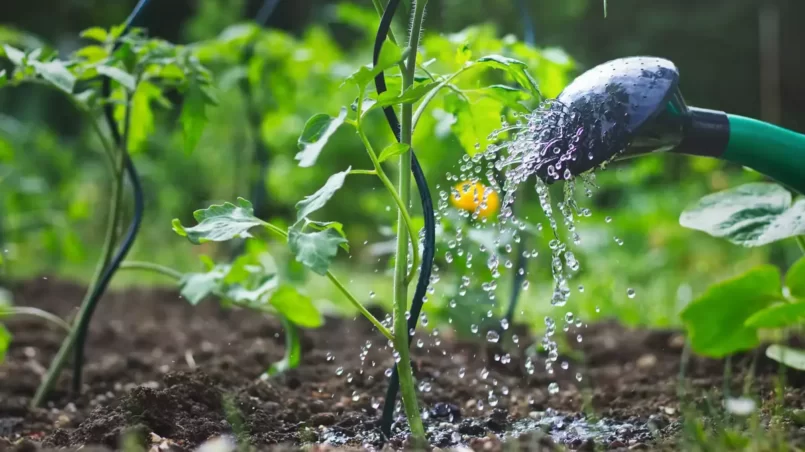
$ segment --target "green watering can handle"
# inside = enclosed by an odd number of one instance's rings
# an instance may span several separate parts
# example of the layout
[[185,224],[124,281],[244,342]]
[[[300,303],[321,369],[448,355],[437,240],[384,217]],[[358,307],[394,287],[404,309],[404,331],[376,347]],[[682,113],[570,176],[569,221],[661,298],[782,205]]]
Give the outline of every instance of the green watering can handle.
[[800,193],[805,195],[805,135],[765,122],[737,115],[727,114],[729,125],[729,138],[725,151],[721,156],[722,159],[751,168],[774,179]]

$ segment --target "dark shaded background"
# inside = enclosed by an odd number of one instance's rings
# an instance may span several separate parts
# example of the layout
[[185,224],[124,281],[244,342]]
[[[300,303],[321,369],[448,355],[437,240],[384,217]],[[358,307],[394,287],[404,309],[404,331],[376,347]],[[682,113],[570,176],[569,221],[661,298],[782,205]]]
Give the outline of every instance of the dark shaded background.
[[[691,104],[762,118],[798,130],[805,130],[805,85],[805,52],[805,30],[801,23],[805,13],[805,0],[609,0],[608,17],[603,18],[603,0],[526,1],[536,26],[537,45],[562,47],[587,67],[620,56],[647,54],[665,57],[675,61],[682,73],[683,91]],[[4,0],[0,6],[0,23],[27,30],[61,46],[69,46],[79,30],[98,24],[110,24],[122,21],[136,2],[132,0],[38,0],[20,1]],[[514,1],[486,0],[430,0],[427,20],[428,26],[445,31],[456,31],[469,24],[485,20],[493,21],[503,29],[522,35],[519,12]],[[142,20],[154,35],[180,42],[199,35],[185,25],[197,11],[198,2],[191,0],[154,0]],[[323,0],[281,0],[268,26],[299,32],[311,21],[320,21],[327,17],[327,7],[334,2]],[[244,2],[232,0],[219,2],[232,17],[211,17],[210,22],[220,21],[220,29],[234,19],[254,16],[263,1],[252,0]],[[760,33],[763,10],[772,11],[767,33]],[[213,34],[216,24],[211,23],[204,31]],[[768,82],[760,76],[764,72],[769,76]],[[345,32],[341,39],[349,40]],[[368,7],[370,0],[362,0]]]

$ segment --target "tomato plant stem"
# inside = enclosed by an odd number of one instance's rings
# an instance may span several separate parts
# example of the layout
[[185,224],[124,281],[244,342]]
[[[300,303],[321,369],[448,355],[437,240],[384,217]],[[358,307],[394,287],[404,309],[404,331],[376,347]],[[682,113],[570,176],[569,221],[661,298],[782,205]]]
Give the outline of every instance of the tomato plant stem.
[[[424,428],[418,406],[409,351],[408,331],[406,313],[408,309],[408,298],[407,275],[409,238],[402,232],[405,227],[405,216],[410,202],[411,188],[412,152],[410,148],[400,156],[399,173],[399,192],[401,203],[398,214],[397,241],[394,277],[394,339],[395,349],[398,354],[396,358],[403,404],[411,433],[416,442],[425,442]],[[417,49],[427,0],[417,0],[415,4],[409,42],[410,51],[405,69],[402,75],[403,81],[402,90],[404,91],[413,85],[416,68]],[[401,143],[411,146],[413,132],[412,123],[413,111],[412,104],[405,102],[402,106],[401,131]],[[414,239],[412,246],[418,248],[418,240]]]
[[[32,407],[39,407],[60,375],[63,368],[66,364],[68,356],[80,336],[85,336],[76,326],[81,324],[82,319],[90,313],[92,307],[90,303],[102,276],[112,256],[115,246],[117,231],[121,215],[120,208],[122,197],[125,158],[123,148],[116,150],[113,175],[112,194],[110,198],[110,208],[105,237],[100,258],[90,284],[80,306],[79,311],[73,322],[73,328],[62,344],[37,390],[31,402]],[[102,142],[108,143],[96,123],[94,129],[99,134]],[[126,108],[127,122],[130,109]]]
[[157,273],[178,281],[182,278],[183,274],[176,270],[156,263],[137,261],[123,261],[118,269],[123,269],[142,270]]
[[[402,217],[413,245],[418,243],[418,235],[413,226],[413,222],[408,211],[406,202],[405,204],[400,195],[386,174],[381,165],[376,153],[366,135],[361,128],[360,119],[357,125],[357,130],[360,137],[375,168],[375,173],[381,181],[394,200]],[[419,247],[415,245],[412,251],[412,264],[410,272],[406,273],[405,282],[406,284],[410,283],[419,264],[420,258],[419,251]]]
[[796,240],[802,252],[805,254],[805,236],[801,235],[797,236],[795,236],[795,240]]
[[32,307],[7,307],[5,308],[0,308],[0,317],[11,316],[27,316],[39,318],[49,322],[57,326],[68,333],[72,330],[69,324],[59,317],[46,311]]
[[[350,292],[348,288],[341,283],[332,272],[328,270],[326,274],[327,277],[335,286],[361,314],[369,320],[378,330],[382,334],[388,339],[393,341],[394,337],[390,331],[375,317],[370,313],[362,303]],[[275,234],[280,236],[287,241],[288,238],[288,233],[280,228],[270,223],[263,221],[262,224],[266,229]]]

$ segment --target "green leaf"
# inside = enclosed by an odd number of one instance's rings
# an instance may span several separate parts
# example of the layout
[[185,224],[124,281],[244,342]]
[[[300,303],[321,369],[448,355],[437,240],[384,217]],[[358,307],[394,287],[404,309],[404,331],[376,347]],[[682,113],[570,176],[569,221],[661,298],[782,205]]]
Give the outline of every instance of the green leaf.
[[805,199],[801,199],[792,204],[792,194],[781,186],[774,183],[759,182],[746,184],[741,186],[705,196],[681,214],[679,221],[682,226],[692,229],[703,231],[715,237],[724,238],[735,244],[747,247],[757,247],[805,233]]
[[271,295],[270,304],[282,315],[295,324],[307,328],[315,328],[320,327],[323,323],[323,318],[315,306],[310,298],[299,293],[294,287],[287,285],[283,285]]
[[[307,220],[307,225],[314,228],[318,230],[323,230],[332,229],[339,233],[344,239],[348,239],[345,233],[343,224],[339,222],[320,222]],[[346,242],[341,244],[341,246],[345,251],[349,252],[349,244]]]
[[3,88],[7,83],[7,75],[5,70],[0,70],[0,88]]
[[322,231],[306,233],[299,228],[294,228],[289,231],[289,246],[292,253],[296,256],[296,260],[318,274],[324,276],[337,253],[338,249],[341,244],[346,243],[346,239],[333,229],[326,229]]
[[93,27],[82,31],[80,34],[81,37],[93,40],[102,43],[106,42],[109,36],[106,30],[100,27]]
[[3,48],[5,55],[15,66],[19,66],[23,65],[23,61],[25,60],[25,53],[18,49],[7,44],[3,46]]
[[693,350],[703,355],[719,358],[738,351],[750,349],[759,344],[756,329],[745,325],[746,320],[757,312],[767,307],[772,303],[782,299],[779,269],[771,265],[764,265],[751,270],[739,276],[711,286],[700,296],[689,304],[680,315],[686,327]]
[[766,351],[766,356],[773,360],[781,363],[789,367],[801,370],[805,370],[805,351],[802,350],[775,344],[768,347]]
[[134,91],[136,87],[136,81],[134,76],[121,69],[110,66],[100,65],[95,67],[99,74],[106,76],[116,81],[130,91]]
[[429,81],[416,84],[410,87],[402,93],[398,93],[387,91],[381,94],[378,98],[377,102],[372,105],[367,111],[372,109],[401,104],[403,103],[412,104],[418,101],[434,88],[438,86],[438,83]]
[[319,155],[329,139],[344,122],[347,115],[347,109],[342,107],[337,117],[335,118],[325,114],[319,114],[315,115],[308,120],[298,141],[300,152],[296,154],[295,159],[300,161],[299,167],[310,167],[315,163]]
[[164,104],[168,101],[163,97],[161,89],[149,81],[141,81],[131,97],[131,108],[130,113],[131,117],[129,131],[129,151],[133,153],[138,152],[143,150],[148,139],[155,131],[155,122],[152,104],[154,101]]
[[10,332],[6,329],[4,325],[0,324],[0,364],[4,362],[6,354],[12,340],[12,336]]
[[377,65],[373,67],[369,66],[363,66],[357,71],[350,75],[345,81],[353,83],[357,85],[362,90],[373,78],[383,71],[395,65],[401,61],[403,56],[398,46],[397,46],[389,40],[385,40],[382,46]]
[[490,98],[483,98],[471,103],[453,93],[445,98],[446,109],[455,116],[456,121],[451,125],[451,129],[458,139],[464,149],[469,155],[473,155],[486,149],[494,140],[489,139],[493,132],[502,128],[502,123],[501,119],[502,107],[500,103]]
[[540,99],[543,97],[540,91],[537,83],[528,71],[527,65],[523,62],[515,59],[499,55],[490,55],[478,59],[477,63],[501,70],[507,71],[512,78],[520,85],[531,93],[535,98]]
[[250,202],[242,198],[238,198],[237,205],[228,202],[221,205],[213,205],[206,209],[194,211],[194,218],[199,222],[196,226],[185,228],[177,218],[173,220],[173,230],[181,236],[187,237],[192,243],[199,244],[206,242],[215,242],[226,241],[236,238],[246,238],[251,236],[248,232],[251,228],[263,224],[261,220],[254,216],[253,206]]
[[260,309],[268,300],[268,296],[277,289],[279,285],[279,281],[277,277],[272,277],[262,282],[256,289],[249,289],[240,285],[236,285],[227,289],[225,293],[226,297],[237,303],[244,303],[256,309]]
[[402,143],[395,143],[390,145],[383,149],[378,158],[379,162],[382,162],[391,158],[405,153],[410,150],[410,145]]
[[45,63],[33,61],[31,63],[37,74],[57,88],[68,94],[72,94],[76,82],[76,78],[65,66],[63,62],[59,61],[53,61]]
[[216,291],[227,272],[227,268],[223,266],[216,266],[207,272],[201,273],[188,273],[183,276],[179,283],[180,291],[181,296],[185,299],[192,305],[197,305],[204,299]]
[[791,303],[779,303],[768,307],[755,313],[745,321],[745,325],[749,327],[769,329],[776,328],[785,328],[797,325],[805,319],[805,301]]
[[791,266],[788,271],[785,278],[785,285],[789,290],[791,295],[797,298],[805,299],[805,257],[802,257]]
[[[527,100],[530,97],[528,93],[520,89],[504,85],[491,85],[479,89],[471,94],[476,94],[494,99],[506,106],[518,112],[526,113],[530,110],[520,102]],[[470,93],[466,92],[466,94],[471,95]]]
[[296,204],[297,214],[297,221],[308,217],[310,214],[323,207],[343,185],[346,177],[351,169],[351,167],[342,172],[336,173],[330,176],[323,187],[318,190],[313,194],[306,197]]
[[189,154],[193,152],[201,138],[203,132],[208,120],[206,113],[207,100],[205,95],[201,88],[195,83],[191,83],[185,97],[180,118],[182,125],[184,141],[184,147],[185,153]]
[[289,321],[285,318],[281,316],[281,320],[285,333],[285,353],[282,360],[271,365],[267,371],[267,375],[272,376],[297,367],[301,360],[301,341],[296,327]]

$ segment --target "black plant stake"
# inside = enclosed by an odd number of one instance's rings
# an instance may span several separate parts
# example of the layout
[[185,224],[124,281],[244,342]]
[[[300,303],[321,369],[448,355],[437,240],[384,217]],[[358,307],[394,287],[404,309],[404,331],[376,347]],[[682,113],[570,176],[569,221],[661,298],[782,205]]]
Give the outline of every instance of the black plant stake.
[[[412,171],[420,196],[424,220],[424,246],[420,271],[412,302],[408,324],[408,341],[409,347],[420,315],[424,298],[430,282],[435,251],[435,220],[433,204],[430,191],[421,166],[412,148],[411,154],[412,162]],[[399,386],[399,374],[395,365],[385,399],[381,421],[381,430],[388,439],[391,435],[391,427]],[[399,0],[390,0],[382,16],[374,44],[373,65],[377,64],[382,46],[388,34],[394,14],[399,4]],[[383,110],[389,125],[398,141],[401,141],[399,121],[392,107],[385,107]],[[382,72],[375,77],[376,90],[379,95],[387,90],[384,73]],[[416,242],[412,246],[419,246]]]
[[[113,138],[123,155],[125,170],[131,183],[133,191],[134,207],[133,218],[126,235],[118,250],[104,271],[99,282],[88,301],[87,310],[87,315],[83,317],[80,323],[76,325],[77,331],[74,355],[72,389],[75,394],[80,393],[81,387],[85,344],[90,320],[109,283],[132,246],[140,227],[144,210],[144,199],[139,177],[127,150],[127,144],[124,139],[128,137],[126,132],[129,128],[130,114],[126,114],[127,122],[124,126],[124,132],[121,136],[114,118],[112,103],[107,103],[104,107],[104,116]],[[126,34],[149,2],[149,0],[140,0],[127,19],[121,36]],[[103,79],[102,92],[102,97],[109,97],[111,93],[111,79],[107,77]],[[119,41],[114,47],[115,51],[119,46]]]

